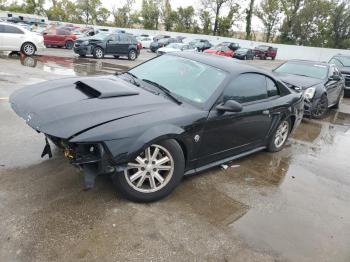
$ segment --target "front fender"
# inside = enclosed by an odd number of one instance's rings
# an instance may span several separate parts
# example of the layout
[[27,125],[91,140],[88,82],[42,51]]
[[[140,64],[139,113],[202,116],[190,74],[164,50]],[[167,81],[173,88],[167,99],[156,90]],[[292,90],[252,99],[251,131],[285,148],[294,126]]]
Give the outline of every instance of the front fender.
[[137,137],[130,137],[121,139],[105,141],[105,144],[110,154],[111,154],[112,160],[115,164],[125,163],[135,158],[137,154],[156,141],[172,138],[177,138],[184,133],[184,129],[171,124],[164,124],[155,126],[148,129],[139,136]]

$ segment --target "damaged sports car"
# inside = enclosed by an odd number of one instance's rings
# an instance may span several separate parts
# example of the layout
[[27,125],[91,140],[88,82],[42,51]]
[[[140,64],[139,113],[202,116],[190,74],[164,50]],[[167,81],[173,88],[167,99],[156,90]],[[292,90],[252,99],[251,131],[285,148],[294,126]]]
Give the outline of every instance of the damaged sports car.
[[302,94],[291,90],[271,75],[254,67],[242,64],[223,57],[181,52],[157,57],[120,74],[105,76],[66,78],[42,83],[26,87],[13,93],[10,98],[13,110],[38,132],[44,134],[46,142],[42,156],[51,154],[52,143],[61,149],[70,162],[84,170],[85,186],[91,189],[98,174],[111,173],[119,192],[130,200],[146,202],[160,199],[166,196],[177,186],[184,175],[190,175],[231,160],[265,149],[272,152],[281,150],[285,144],[290,133],[299,125],[303,115],[304,104]]

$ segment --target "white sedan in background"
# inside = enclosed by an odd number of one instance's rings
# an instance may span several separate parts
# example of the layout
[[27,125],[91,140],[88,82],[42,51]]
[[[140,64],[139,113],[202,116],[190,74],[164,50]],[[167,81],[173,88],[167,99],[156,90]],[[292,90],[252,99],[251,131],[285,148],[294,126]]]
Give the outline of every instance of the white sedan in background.
[[166,46],[158,49],[157,52],[158,55],[160,55],[173,52],[183,51],[192,52],[196,52],[198,51],[194,45],[186,43],[171,43]]
[[142,37],[137,37],[137,39],[140,43],[141,42],[143,48],[150,48],[151,41],[152,43],[153,41],[151,37],[144,37],[140,36]]
[[36,33],[30,31],[18,25],[4,22],[0,22],[0,51],[19,51],[28,56],[34,55],[36,51],[41,50],[45,48],[43,36]]

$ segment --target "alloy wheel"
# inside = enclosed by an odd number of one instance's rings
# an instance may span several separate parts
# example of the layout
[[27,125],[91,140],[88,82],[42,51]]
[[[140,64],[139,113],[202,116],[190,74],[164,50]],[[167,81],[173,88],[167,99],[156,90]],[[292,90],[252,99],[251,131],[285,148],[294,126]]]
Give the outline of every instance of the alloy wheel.
[[28,43],[23,46],[23,50],[26,56],[27,55],[33,55],[35,51],[35,49],[33,45],[29,43]]
[[128,184],[134,189],[139,192],[146,193],[150,193],[158,191],[167,185],[173,175],[174,171],[174,162],[173,158],[170,153],[167,149],[159,145],[153,144],[135,158],[135,162],[130,162],[124,172],[125,177]]
[[96,57],[101,58],[102,58],[103,54],[103,53],[102,49],[98,48],[99,49],[96,49],[95,53],[96,51]]
[[289,131],[289,124],[286,120],[282,122],[277,129],[275,136],[275,141],[274,141],[276,148],[280,148],[284,144],[287,139]]
[[130,60],[135,60],[136,58],[136,52],[134,51],[130,51],[129,58],[130,56]]

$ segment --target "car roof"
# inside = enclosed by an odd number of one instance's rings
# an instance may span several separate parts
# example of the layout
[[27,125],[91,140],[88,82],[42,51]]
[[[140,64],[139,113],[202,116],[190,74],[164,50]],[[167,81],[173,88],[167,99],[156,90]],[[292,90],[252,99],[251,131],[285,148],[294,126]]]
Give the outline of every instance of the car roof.
[[317,61],[308,60],[296,59],[292,59],[285,62],[286,63],[293,63],[304,64],[308,64],[328,66],[331,65],[327,62],[323,62]]
[[255,72],[262,73],[271,76],[271,74],[266,71],[259,69],[256,67],[242,63],[231,58],[209,54],[193,52],[173,52],[175,53],[168,54],[166,55],[171,55],[185,58],[196,61],[200,63],[206,64],[217,68],[230,73]]

